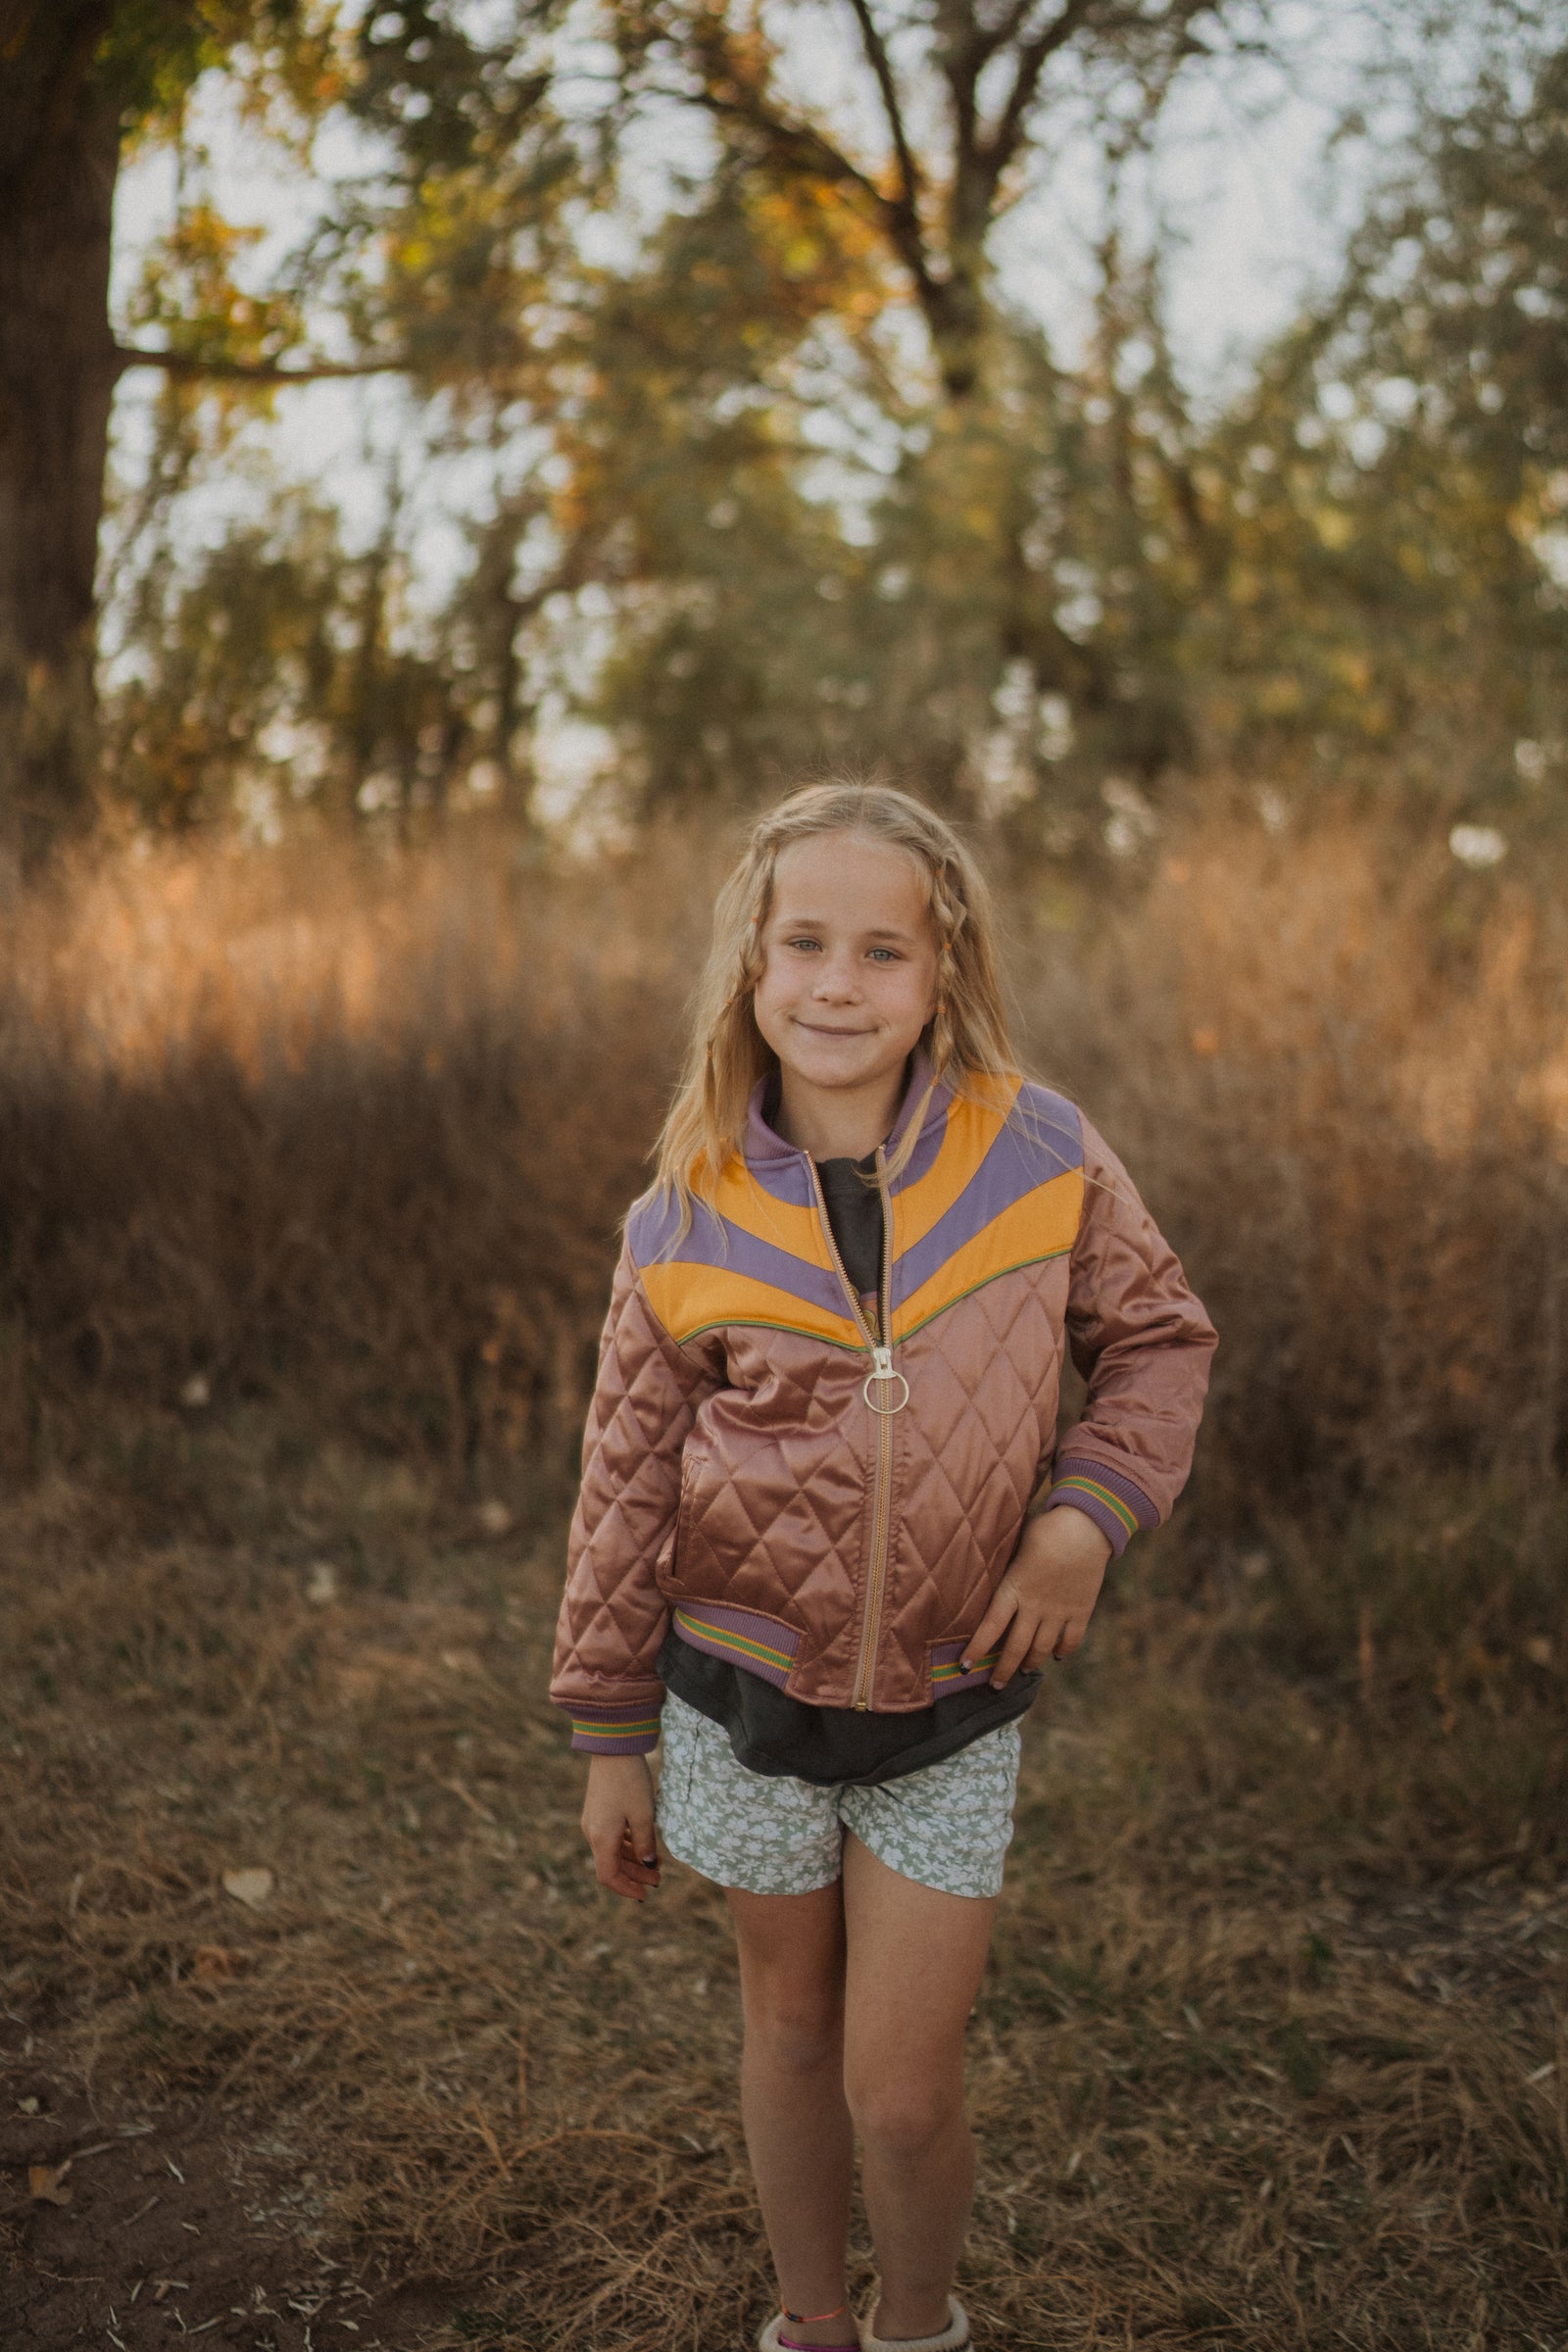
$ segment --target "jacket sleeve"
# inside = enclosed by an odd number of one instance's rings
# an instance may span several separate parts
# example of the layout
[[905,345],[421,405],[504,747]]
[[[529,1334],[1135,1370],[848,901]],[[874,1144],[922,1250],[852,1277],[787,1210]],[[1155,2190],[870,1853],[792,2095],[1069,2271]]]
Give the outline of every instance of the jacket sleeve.
[[710,1365],[673,1341],[654,1314],[627,1246],[622,1248],[601,1341],[597,1381],[584,1435],[581,1485],[568,1539],[567,1577],[558,1624],[550,1696],[572,1720],[572,1747],[593,1754],[646,1753],[658,1742],[663,1690],[655,1665],[669,1616],[656,1580],[656,1563],[675,1525],[680,1496],[682,1449],[701,1397],[717,1384]]
[[1216,1339],[1214,1329],[1119,1161],[1086,1119],[1083,1123],[1085,1197],[1080,1226],[1070,1255],[1067,1332],[1073,1361],[1089,1385],[1084,1415],[1058,1446],[1045,1510],[1070,1504],[1096,1521],[1119,1556],[1133,1533],[1164,1523],[1188,1478]]

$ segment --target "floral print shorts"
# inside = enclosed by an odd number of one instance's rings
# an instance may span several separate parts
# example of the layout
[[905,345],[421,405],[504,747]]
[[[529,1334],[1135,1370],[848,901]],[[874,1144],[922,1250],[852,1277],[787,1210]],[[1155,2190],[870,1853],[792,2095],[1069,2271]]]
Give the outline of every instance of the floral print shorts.
[[658,1793],[658,1827],[671,1855],[722,1886],[754,1893],[804,1894],[835,1882],[841,1875],[844,1831],[849,1830],[885,1865],[918,1884],[961,1896],[992,1897],[1002,1889],[1004,1853],[1010,1840],[1020,1749],[1019,1723],[1007,1721],[950,1757],[878,1786],[823,1785],[755,1773],[736,1760],[725,1730],[670,1692],[662,1714],[662,1761]]

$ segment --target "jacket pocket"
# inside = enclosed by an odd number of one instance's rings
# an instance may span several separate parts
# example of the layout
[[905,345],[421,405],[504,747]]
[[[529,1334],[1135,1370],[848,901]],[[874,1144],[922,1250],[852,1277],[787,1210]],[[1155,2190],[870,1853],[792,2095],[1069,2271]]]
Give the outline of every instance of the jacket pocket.
[[681,1590],[677,1564],[681,1555],[687,1526],[693,1471],[693,1458],[688,1448],[683,1448],[679,1491],[674,1518],[661,1544],[654,1563],[655,1581],[667,1597],[677,1597]]

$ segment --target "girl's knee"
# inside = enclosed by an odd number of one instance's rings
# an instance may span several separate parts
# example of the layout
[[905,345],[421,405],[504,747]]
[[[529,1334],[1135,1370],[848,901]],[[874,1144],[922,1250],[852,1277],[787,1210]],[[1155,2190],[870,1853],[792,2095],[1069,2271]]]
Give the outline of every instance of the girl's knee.
[[746,2040],[749,2053],[787,2073],[807,2074],[842,2061],[842,2003],[829,1988],[817,1994],[796,1990],[749,1989],[744,2006]]
[[962,2120],[964,2112],[962,2081],[939,2077],[924,2081],[905,2075],[866,2074],[851,2069],[846,2079],[846,2093],[856,2130],[865,2146],[891,2157],[906,2161],[919,2158]]

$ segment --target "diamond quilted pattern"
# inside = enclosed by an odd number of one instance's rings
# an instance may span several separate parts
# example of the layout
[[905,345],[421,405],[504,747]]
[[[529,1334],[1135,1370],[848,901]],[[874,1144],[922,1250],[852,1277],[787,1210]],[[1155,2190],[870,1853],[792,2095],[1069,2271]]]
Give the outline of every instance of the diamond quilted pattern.
[[[623,1251],[602,1343],[599,1380],[585,1437],[583,1483],[571,1534],[553,1693],[563,1703],[657,1705],[662,1690],[654,1665],[674,1599],[718,1600],[780,1620],[802,1638],[790,1692],[816,1705],[852,1705],[873,1582],[871,1551],[879,1424],[862,1397],[866,1357],[795,1333],[734,1324],[676,1347],[657,1319]],[[1086,1210],[1073,1251],[1003,1274],[958,1300],[902,1344],[895,1357],[910,1388],[907,1405],[892,1419],[889,1533],[869,1704],[896,1713],[930,1703],[929,1645],[972,1632],[1015,1548],[1029,1502],[1051,1476],[1062,1357],[1068,1342],[1090,1378],[1090,1406],[1070,1442],[1073,1458],[1114,1470],[1150,1498],[1150,1517],[1164,1517],[1185,1479],[1215,1339],[1211,1327],[1120,1166],[1085,1121]]]

